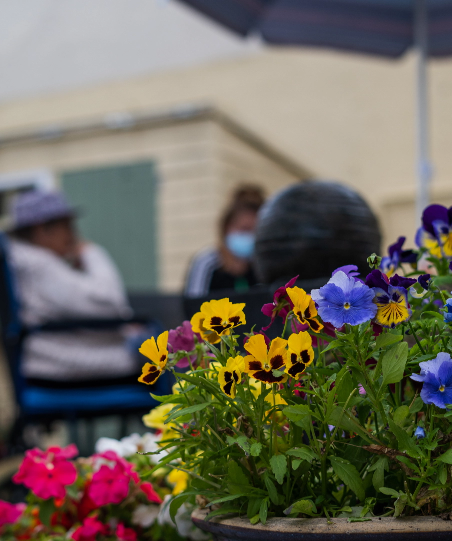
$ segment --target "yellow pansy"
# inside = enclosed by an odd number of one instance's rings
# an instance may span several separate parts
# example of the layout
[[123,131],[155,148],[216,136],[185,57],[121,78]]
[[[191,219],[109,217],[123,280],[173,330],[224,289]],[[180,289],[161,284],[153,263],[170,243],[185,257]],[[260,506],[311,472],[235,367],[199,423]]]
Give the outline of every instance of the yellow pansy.
[[201,334],[202,339],[212,344],[218,343],[221,339],[219,335],[215,332],[208,329],[204,326],[204,322],[207,316],[201,312],[198,312],[192,317],[190,322],[192,326],[193,332]]
[[141,382],[150,385],[154,383],[158,379],[165,369],[168,359],[168,352],[167,348],[168,338],[168,331],[166,331],[159,335],[156,342],[154,337],[145,341],[139,349],[139,352],[150,359],[153,364],[145,363],[142,369],[142,374],[137,380]]
[[286,373],[294,378],[298,378],[305,370],[308,365],[311,364],[314,358],[314,352],[312,348],[312,339],[308,332],[299,332],[301,333],[291,335],[288,340],[288,352],[286,368]]
[[236,393],[236,385],[241,382],[242,373],[245,367],[244,357],[238,356],[234,358],[229,358],[225,367],[221,367],[218,372],[218,381],[223,392],[228,396],[235,399]]
[[195,319],[195,323],[203,318],[201,325],[207,330],[203,332],[211,331],[215,333],[219,336],[230,334],[231,330],[238,326],[247,323],[243,310],[245,303],[231,303],[228,298],[218,300],[213,300],[202,304],[200,311],[201,316]]
[[286,291],[294,306],[293,311],[298,320],[302,324],[307,324],[311,330],[317,333],[324,327],[316,318],[317,316],[317,310],[314,301],[311,296],[302,289],[298,287],[294,287],[292,288],[287,288]]
[[167,476],[167,481],[173,486],[172,495],[175,496],[181,493],[186,490],[190,476],[185,472],[177,469],[173,469]]
[[287,380],[287,375],[277,376],[273,375],[273,370],[285,370],[285,366],[287,354],[286,347],[287,341],[281,338],[277,338],[272,341],[268,350],[263,334],[257,334],[249,338],[244,347],[250,354],[245,359],[245,371],[252,377],[266,383],[281,383]]
[[169,412],[173,409],[174,405],[172,404],[161,404],[153,409],[147,414],[142,417],[143,423],[148,427],[157,430],[162,430],[164,437],[168,437],[168,435],[172,432],[172,428],[176,425],[174,423],[170,423],[166,424],[164,422],[168,416]]

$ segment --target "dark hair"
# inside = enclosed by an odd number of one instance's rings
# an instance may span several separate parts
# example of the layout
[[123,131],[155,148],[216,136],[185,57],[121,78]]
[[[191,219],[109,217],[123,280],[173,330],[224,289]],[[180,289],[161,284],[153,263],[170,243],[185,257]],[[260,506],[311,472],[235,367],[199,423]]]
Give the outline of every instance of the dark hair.
[[221,239],[225,237],[227,229],[237,216],[245,212],[250,212],[257,213],[265,201],[265,192],[260,186],[251,184],[245,184],[238,187],[233,193],[229,203],[219,221],[219,230]]
[[9,234],[12,238],[22,241],[26,242],[31,243],[33,238],[33,232],[35,227],[41,225],[47,227],[51,227],[60,222],[67,220],[72,218],[62,217],[64,218],[55,218],[42,223],[23,227],[16,229],[12,230]]

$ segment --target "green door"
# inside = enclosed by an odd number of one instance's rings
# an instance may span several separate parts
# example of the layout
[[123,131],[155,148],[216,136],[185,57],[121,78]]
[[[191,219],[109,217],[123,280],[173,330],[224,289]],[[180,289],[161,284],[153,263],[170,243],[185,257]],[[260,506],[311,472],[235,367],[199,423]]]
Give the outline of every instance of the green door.
[[157,183],[155,169],[151,161],[131,164],[64,172],[61,177],[62,187],[72,203],[80,208],[79,230],[83,238],[101,245],[108,251],[116,263],[124,279],[128,291],[149,291],[157,288],[157,225],[156,212]]

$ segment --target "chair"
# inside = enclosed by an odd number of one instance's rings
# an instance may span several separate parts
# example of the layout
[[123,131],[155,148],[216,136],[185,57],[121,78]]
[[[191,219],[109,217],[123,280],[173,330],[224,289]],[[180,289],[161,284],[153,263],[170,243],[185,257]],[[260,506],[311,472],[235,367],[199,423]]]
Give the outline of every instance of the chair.
[[[13,445],[18,443],[23,444],[22,433],[26,425],[38,423],[48,424],[55,420],[63,419],[70,422],[70,427],[75,431],[75,422],[79,419],[87,419],[107,415],[121,415],[123,420],[122,433],[126,430],[127,415],[134,413],[145,413],[159,403],[150,396],[150,391],[156,394],[167,394],[171,392],[171,378],[161,378],[152,388],[139,384],[113,384],[109,386],[69,389],[57,389],[29,385],[21,374],[22,349],[24,341],[31,333],[54,332],[82,329],[107,329],[116,328],[127,323],[144,321],[117,319],[108,320],[102,319],[49,322],[44,325],[32,328],[26,327],[20,319],[20,304],[16,293],[13,275],[8,261],[8,240],[5,234],[0,234],[0,331],[4,352],[12,379],[17,410],[16,420],[10,438]],[[78,439],[74,432],[71,439]]]

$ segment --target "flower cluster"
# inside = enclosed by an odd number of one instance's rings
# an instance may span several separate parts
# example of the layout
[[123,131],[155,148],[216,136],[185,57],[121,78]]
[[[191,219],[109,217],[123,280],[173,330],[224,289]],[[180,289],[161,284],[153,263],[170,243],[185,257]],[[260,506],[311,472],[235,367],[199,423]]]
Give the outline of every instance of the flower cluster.
[[90,457],[73,460],[78,453],[74,444],[64,448],[52,447],[44,451],[37,448],[27,451],[24,459],[13,479],[15,483],[24,484],[30,491],[26,504],[15,505],[0,500],[0,538],[5,541],[36,539],[72,539],[76,541],[104,541],[115,538],[119,541],[137,541],[142,537],[162,535],[164,539],[179,541],[180,537],[173,525],[159,520],[164,498],[176,493],[175,484],[179,492],[187,486],[179,478],[171,479],[160,474],[152,476],[152,481],[141,479],[141,475],[154,464],[149,456],[136,455],[137,451],[153,452],[160,438],[149,434],[142,437],[133,435],[120,441],[104,438],[97,442],[98,452]]
[[[162,334],[155,344],[143,345],[152,364],[145,365],[141,381],[149,383],[164,369],[171,369],[183,358],[187,372],[174,371],[177,382],[171,395],[161,398],[161,404],[142,419],[147,426],[160,431],[166,445],[165,468],[172,468],[173,502],[169,512],[176,519],[179,503],[209,507],[211,517],[226,512],[246,515],[253,524],[266,522],[268,516],[301,516],[348,517],[356,519],[389,514],[438,514],[452,509],[452,423],[452,295],[452,210],[435,204],[425,210],[417,240],[420,250],[404,249],[405,237],[400,237],[382,258],[374,254],[369,257],[370,272],[350,264],[336,269],[324,287],[305,292],[295,277],[275,291],[272,302],[261,307],[270,320],[262,329],[246,328],[245,304],[224,299],[205,302],[191,320],[169,334],[173,345],[167,348],[167,333]],[[285,324],[280,336],[275,337],[276,326],[267,333],[278,317]],[[430,263],[426,274],[424,262]]]

